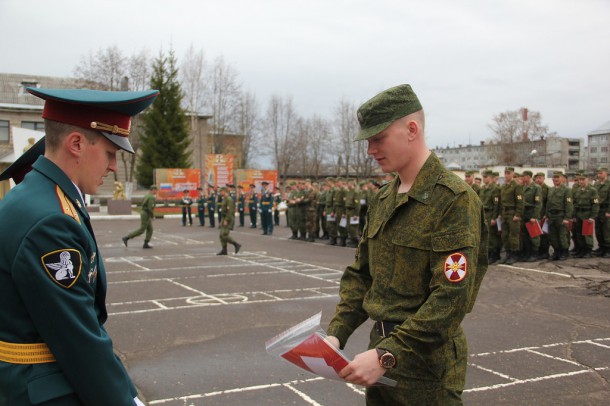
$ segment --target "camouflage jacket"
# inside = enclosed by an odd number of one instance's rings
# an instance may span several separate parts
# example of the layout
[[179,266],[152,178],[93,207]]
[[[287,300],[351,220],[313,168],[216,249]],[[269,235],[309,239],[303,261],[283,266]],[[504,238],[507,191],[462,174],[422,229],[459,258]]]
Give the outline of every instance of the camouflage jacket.
[[461,179],[445,169],[433,153],[421,169],[409,193],[398,194],[399,179],[397,178],[381,189],[372,199],[367,214],[367,220],[354,263],[346,268],[340,284],[340,299],[335,315],[328,328],[328,334],[336,336],[343,347],[354,330],[368,319],[400,323],[396,330],[378,344],[378,348],[387,349],[396,356],[398,364],[413,352],[428,352],[443,345],[449,338],[458,333],[461,321],[473,306],[482,280],[487,268],[487,252],[488,228],[485,222],[482,204],[475,192]]

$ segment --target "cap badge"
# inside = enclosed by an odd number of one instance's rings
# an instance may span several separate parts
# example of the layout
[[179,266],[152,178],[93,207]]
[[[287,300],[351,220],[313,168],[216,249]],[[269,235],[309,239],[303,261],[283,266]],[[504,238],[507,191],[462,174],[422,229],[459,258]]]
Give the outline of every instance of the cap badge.
[[462,281],[466,277],[467,271],[467,259],[463,254],[459,253],[453,253],[446,258],[444,266],[444,273],[446,277],[449,282],[456,283]]

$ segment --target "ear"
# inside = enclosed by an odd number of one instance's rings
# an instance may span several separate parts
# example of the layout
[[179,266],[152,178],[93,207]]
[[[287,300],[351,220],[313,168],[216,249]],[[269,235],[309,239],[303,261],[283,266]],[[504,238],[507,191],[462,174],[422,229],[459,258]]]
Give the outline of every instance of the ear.
[[418,122],[414,120],[409,120],[406,125],[407,127],[407,131],[408,141],[410,142],[414,140],[420,132],[420,128]]
[[70,154],[76,157],[80,157],[82,150],[83,145],[85,141],[85,136],[81,133],[77,131],[73,131],[66,136],[64,140],[64,144],[65,144]]

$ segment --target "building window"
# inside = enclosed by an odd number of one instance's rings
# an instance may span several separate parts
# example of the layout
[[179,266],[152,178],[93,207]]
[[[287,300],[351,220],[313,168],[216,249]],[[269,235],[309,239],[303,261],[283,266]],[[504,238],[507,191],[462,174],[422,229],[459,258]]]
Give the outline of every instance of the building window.
[[603,157],[601,158],[600,159],[600,163],[607,163],[607,157]]
[[8,143],[10,138],[9,133],[9,121],[5,120],[0,120],[0,143]]
[[592,153],[596,153],[597,151],[597,147],[590,147],[590,152]]
[[27,129],[44,132],[44,122],[23,121],[22,121],[21,123],[21,127]]
[[602,153],[607,153],[608,151],[608,147],[601,147],[600,149]]

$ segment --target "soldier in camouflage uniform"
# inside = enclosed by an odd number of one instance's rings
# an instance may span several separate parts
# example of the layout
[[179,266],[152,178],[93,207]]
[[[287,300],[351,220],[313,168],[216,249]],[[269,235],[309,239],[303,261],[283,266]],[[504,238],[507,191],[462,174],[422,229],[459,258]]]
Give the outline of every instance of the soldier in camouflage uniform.
[[[351,334],[370,317],[376,322],[370,334],[369,350],[358,355],[340,373],[340,377],[352,383],[366,385],[366,405],[460,405],[467,365],[467,347],[461,321],[473,307],[480,284],[487,268],[487,232],[482,205],[476,193],[459,178],[444,168],[441,162],[426,146],[423,129],[424,113],[409,85],[402,85],[379,94],[359,108],[358,114],[361,130],[356,140],[368,140],[368,153],[374,157],[384,172],[398,171],[396,178],[380,189],[370,203],[367,220],[354,263],[346,268],[340,284],[340,300],[333,318],[328,327],[328,341],[343,348]],[[384,375],[397,381],[396,387],[370,386]]]
[[517,256],[520,249],[520,239],[521,225],[524,207],[522,186],[514,179],[514,167],[505,167],[505,183],[500,189],[501,221],[501,233],[503,245],[506,252],[506,256],[502,263],[507,264],[514,264],[517,260]]
[[[543,217],[546,212],[546,208],[548,196],[549,188],[545,182],[545,174],[542,172],[537,172],[535,176],[534,180],[536,184],[540,186],[541,190],[542,205],[541,206],[541,217]],[[548,234],[544,233],[540,236],[540,242],[538,256],[538,260],[544,260],[549,258],[549,249],[550,245],[548,237]]]
[[569,238],[568,226],[573,212],[572,191],[564,184],[561,172],[555,171],[553,174],[553,181],[554,187],[549,189],[546,211],[544,219],[549,224],[548,231],[549,241],[554,251],[551,260],[564,260],[568,258]]
[[522,228],[521,232],[522,238],[522,245],[520,261],[533,262],[538,260],[538,252],[540,244],[540,236],[531,237],[526,226],[527,223],[535,223],[541,219],[542,199],[540,186],[532,181],[533,172],[527,170],[522,173],[522,182],[524,201],[524,211]]
[[345,186],[345,180],[342,178],[337,178],[335,190],[333,196],[333,209],[336,219],[337,234],[335,238],[338,238],[337,244],[341,246],[346,246],[347,230],[348,220],[346,216],[345,201],[347,190]]
[[306,209],[306,222],[307,242],[315,242],[316,224],[317,215],[318,197],[319,189],[310,182],[307,180],[305,189],[307,193],[305,200],[307,202]]
[[491,170],[487,170],[483,172],[483,186],[479,192],[479,196],[482,202],[484,209],[486,223],[489,227],[488,259],[490,264],[497,262],[500,258],[498,254],[501,248],[502,243],[500,234],[497,225],[497,221],[500,211],[500,191],[498,187],[493,181],[493,174]]
[[329,233],[329,241],[326,245],[337,245],[337,232],[338,222],[334,213],[334,206],[333,206],[335,190],[336,190],[335,183],[335,178],[327,178],[328,189],[326,195],[324,216],[326,217],[328,233]]
[[287,204],[287,221],[292,233],[291,237],[288,239],[298,239],[298,230],[297,207],[297,200],[299,196],[299,191],[296,186],[296,182],[292,181],[290,183],[290,191],[288,195]]
[[594,186],[598,193],[600,206],[598,215],[595,226],[595,232],[599,247],[595,254],[604,258],[610,258],[610,182],[608,179],[608,168],[602,167],[597,170],[597,181]]
[[326,201],[326,196],[328,192],[329,188],[327,182],[322,182],[320,187],[320,191],[318,194],[317,217],[316,234],[318,237],[321,229],[322,233],[321,239],[326,240],[329,238],[326,219],[325,213]]
[[307,241],[307,212],[310,203],[309,196],[310,187],[309,180],[302,180],[298,182],[299,193],[296,200],[297,214],[297,220],[299,235],[298,239],[303,241]]
[[572,231],[576,244],[576,258],[591,258],[593,246],[593,235],[583,235],[583,226],[586,221],[593,224],[599,213],[599,200],[597,191],[593,186],[589,185],[587,176],[583,175],[577,176],[578,187],[576,187],[573,193],[574,217],[574,226]]
[[228,187],[221,187],[219,193],[222,198],[221,211],[223,213],[222,220],[219,225],[220,231],[219,239],[222,247],[221,251],[216,254],[219,255],[227,255],[227,244],[229,243],[235,246],[235,255],[239,252],[241,245],[231,238],[230,233],[233,227],[235,219],[235,202],[229,195]]
[[475,184],[475,177],[476,171],[467,171],[465,174],[465,180],[466,182],[475,192],[478,195],[481,188],[480,187],[476,182]]
[[345,246],[352,248],[356,248],[358,244],[358,234],[360,207],[360,194],[356,186],[356,180],[350,179],[347,183],[347,188],[345,200],[348,239]]

